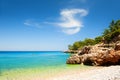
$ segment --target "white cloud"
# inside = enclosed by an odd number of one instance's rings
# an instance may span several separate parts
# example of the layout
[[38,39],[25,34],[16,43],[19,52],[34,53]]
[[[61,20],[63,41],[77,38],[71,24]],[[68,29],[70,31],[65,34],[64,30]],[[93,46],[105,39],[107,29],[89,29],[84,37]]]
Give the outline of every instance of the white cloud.
[[87,15],[88,13],[88,11],[84,9],[63,9],[60,13],[61,16],[60,19],[61,22],[55,23],[57,26],[61,27],[63,32],[69,34],[74,34],[80,31],[81,27],[83,27],[83,25],[81,19],[83,17]]
[[79,32],[82,26],[83,27],[84,26],[82,20],[82,18],[86,16],[88,13],[88,11],[84,9],[63,9],[60,11],[60,15],[59,20],[58,22],[49,22],[45,21],[40,23],[41,22],[37,22],[33,20],[26,20],[24,23],[24,25],[29,26],[40,28],[42,26],[50,25],[54,25],[61,28],[62,29],[62,33],[63,32],[70,35],[75,34]]

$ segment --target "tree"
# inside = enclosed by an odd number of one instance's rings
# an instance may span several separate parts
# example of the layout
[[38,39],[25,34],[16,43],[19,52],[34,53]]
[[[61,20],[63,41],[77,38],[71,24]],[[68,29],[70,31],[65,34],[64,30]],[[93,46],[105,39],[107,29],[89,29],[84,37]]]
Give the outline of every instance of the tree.
[[103,37],[101,36],[99,36],[95,38],[95,44],[97,44],[101,42],[102,42]]
[[84,41],[84,42],[86,46],[90,45],[94,45],[95,44],[94,39],[86,38]]
[[116,22],[113,20],[110,25],[108,29],[105,29],[103,33],[103,37],[104,37],[107,43],[109,43],[113,41],[113,39],[119,35],[120,35],[120,20],[116,21]]
[[115,30],[114,28],[115,22],[113,19],[112,22],[111,22],[109,27],[111,32]]
[[109,29],[105,29],[103,33],[103,36],[107,36],[106,35],[110,34],[110,30]]
[[73,50],[78,50],[78,49],[80,46],[79,41],[78,41],[74,43],[73,46]]
[[72,45],[68,45],[68,49],[71,50],[73,50],[73,46]]
[[69,47],[68,45],[69,49],[76,50],[83,48],[84,46],[93,45],[100,43],[103,39],[103,37],[105,41],[103,42],[109,44],[111,42],[115,40],[116,42],[115,38],[116,40],[116,36],[117,38],[120,34],[120,20],[114,21],[113,19],[112,21],[107,29],[104,30],[102,35],[100,36],[98,36],[94,39],[86,38],[85,40],[81,41],[74,42],[73,45],[69,45]]

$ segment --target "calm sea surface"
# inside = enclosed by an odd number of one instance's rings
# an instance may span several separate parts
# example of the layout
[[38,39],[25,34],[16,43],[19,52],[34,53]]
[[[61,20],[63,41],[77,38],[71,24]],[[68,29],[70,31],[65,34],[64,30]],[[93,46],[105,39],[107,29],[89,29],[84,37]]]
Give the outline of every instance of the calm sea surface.
[[87,66],[79,65],[70,65],[66,64],[66,62],[67,58],[71,55],[58,51],[37,51],[21,52],[14,52],[10,51],[12,52],[0,52],[0,80],[45,80],[45,77],[48,80],[48,78],[52,77],[56,75],[60,75],[67,72],[69,73],[69,71],[75,71],[75,69],[78,71],[82,69],[82,70],[88,68]]
[[0,71],[7,70],[9,70],[19,68],[31,68],[46,67],[50,67],[50,66],[52,67],[57,66],[55,67],[60,66],[66,66],[66,60],[69,56],[69,55],[59,51],[44,51],[36,52],[32,51],[30,52],[0,52]]

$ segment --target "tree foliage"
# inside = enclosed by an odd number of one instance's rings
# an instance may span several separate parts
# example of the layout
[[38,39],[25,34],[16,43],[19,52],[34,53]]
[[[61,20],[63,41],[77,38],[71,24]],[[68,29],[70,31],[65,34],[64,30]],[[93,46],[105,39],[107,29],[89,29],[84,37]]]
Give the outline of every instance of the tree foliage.
[[95,40],[94,39],[86,38],[85,40],[81,41],[74,42],[73,45],[69,45],[69,50],[77,50],[83,48],[85,46],[94,45],[95,44]]
[[106,29],[104,31],[102,36],[103,36],[107,43],[108,43],[112,42],[114,38],[118,36],[120,33],[120,20],[116,21],[115,23],[114,19],[110,24],[110,26]]
[[101,43],[104,39],[106,43],[109,43],[113,41],[113,39],[119,35],[120,35],[120,20],[114,21],[113,19],[112,21],[107,29],[104,30],[102,35],[100,36],[98,36],[93,39],[87,38],[82,41],[78,41],[73,43],[73,44],[68,46],[69,50],[77,50],[83,48],[84,46],[93,45],[100,43]]

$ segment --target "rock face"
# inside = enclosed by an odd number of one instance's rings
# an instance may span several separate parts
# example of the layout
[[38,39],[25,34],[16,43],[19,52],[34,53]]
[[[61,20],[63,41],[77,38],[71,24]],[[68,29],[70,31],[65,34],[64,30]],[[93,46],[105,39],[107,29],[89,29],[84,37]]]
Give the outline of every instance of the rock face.
[[[107,50],[103,52],[99,52],[95,54],[96,53],[91,53],[91,55],[87,55],[87,59],[82,62],[85,64],[89,61],[89,64],[92,65],[114,65],[119,63],[120,59],[120,53],[115,51],[111,49],[112,50],[107,49]],[[83,54],[83,56],[84,56],[84,55]]]
[[67,64],[78,64],[82,63],[86,65],[94,65],[98,66],[103,65],[113,65],[120,64],[120,42],[118,42],[115,44],[115,48],[106,48],[102,46],[101,48],[101,45],[103,44],[98,44],[94,46],[90,46],[86,47],[83,48],[80,53],[77,54],[72,56],[67,60]]
[[115,50],[117,50],[115,51],[120,50],[120,41],[117,41],[115,45]]
[[91,46],[85,46],[78,54],[80,55],[85,54],[89,54],[89,52],[91,48]]
[[79,55],[77,54],[72,55],[69,59],[68,59],[66,63],[69,64],[80,64],[81,63],[81,59]]

